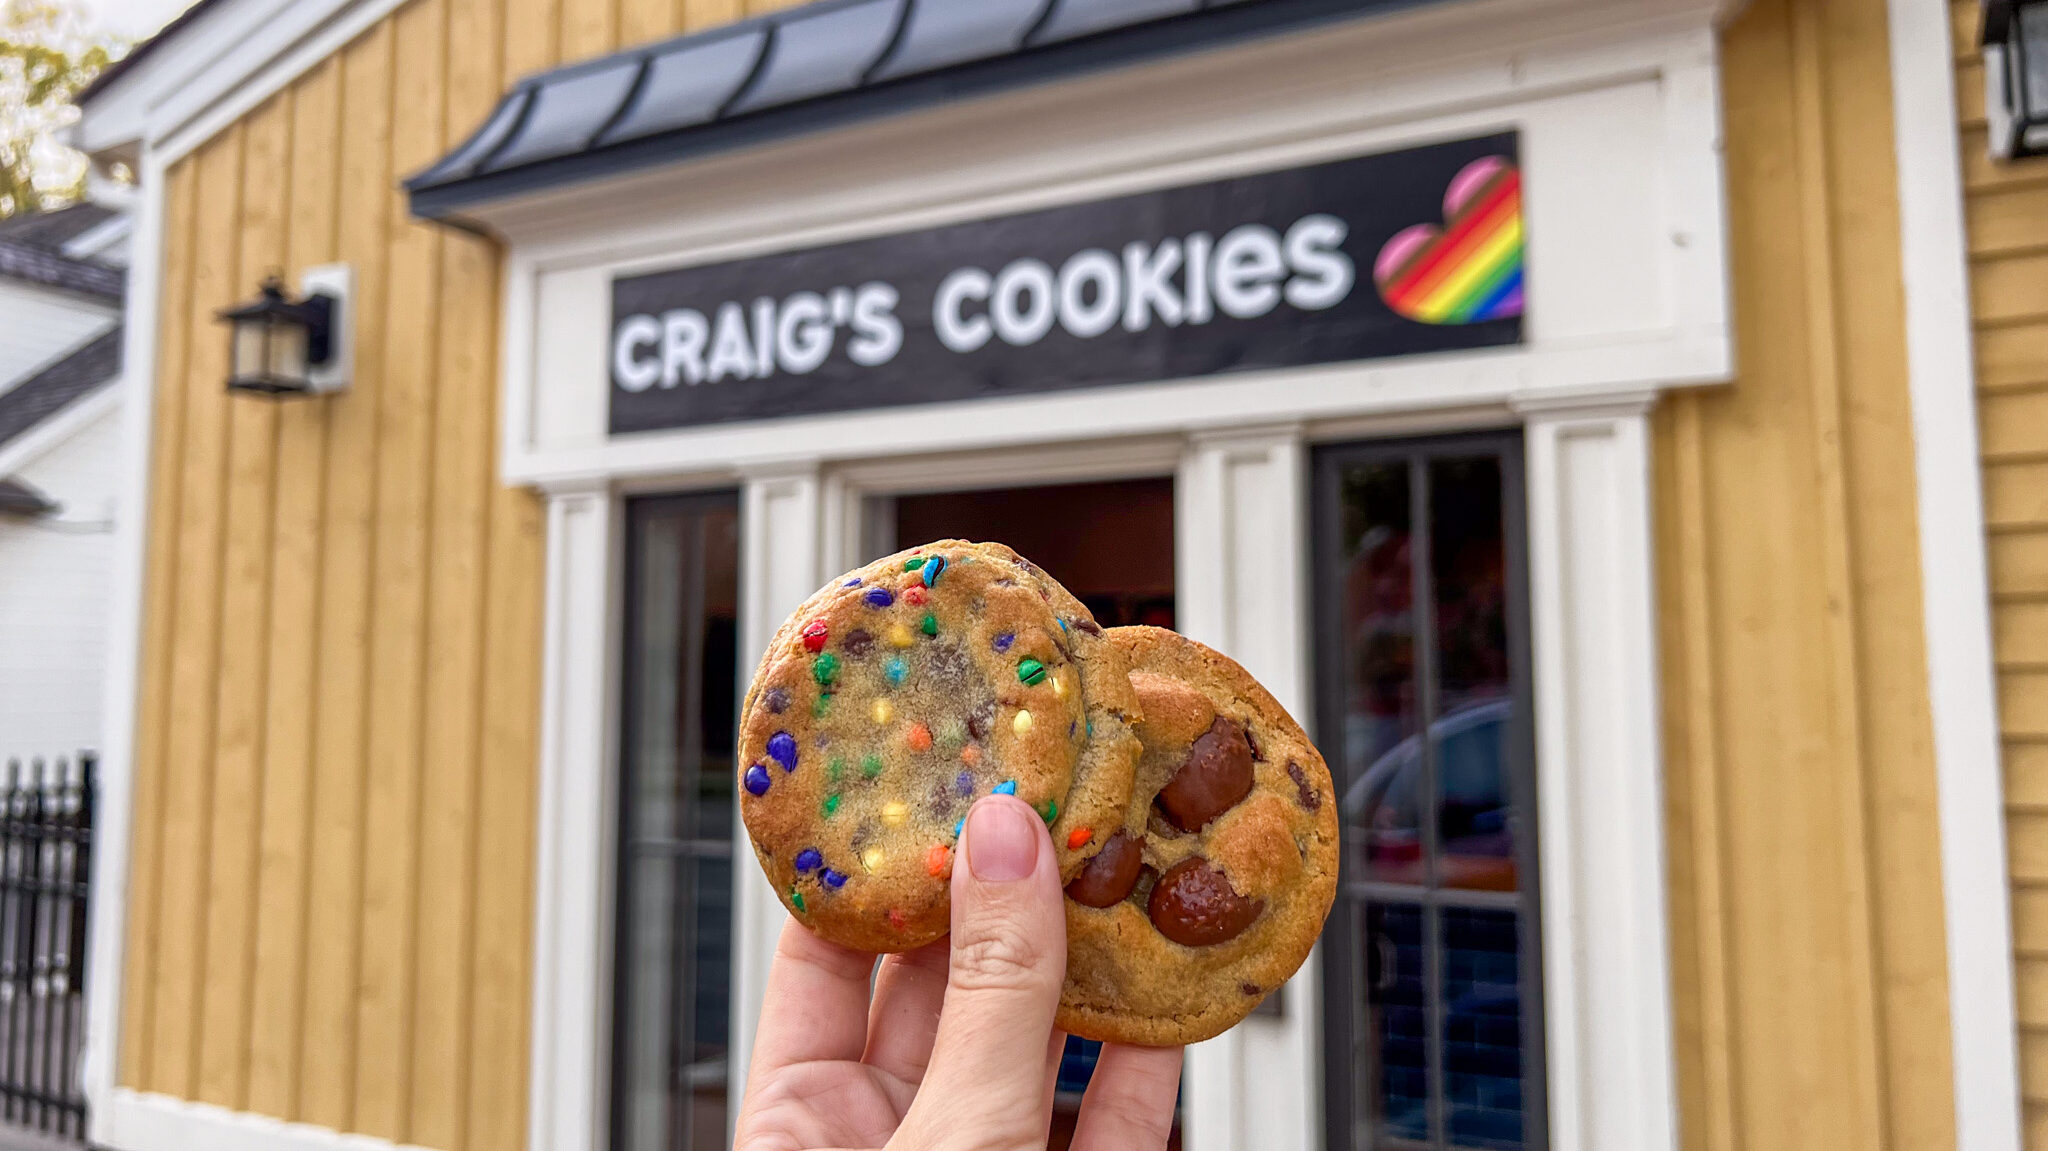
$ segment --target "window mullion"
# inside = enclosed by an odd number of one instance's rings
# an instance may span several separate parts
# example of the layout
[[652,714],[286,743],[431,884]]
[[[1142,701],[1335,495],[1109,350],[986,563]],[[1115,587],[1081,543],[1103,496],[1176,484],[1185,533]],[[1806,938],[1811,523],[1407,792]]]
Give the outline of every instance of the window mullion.
[[[1411,621],[1418,684],[1419,724],[1417,737],[1422,766],[1421,798],[1418,808],[1426,890],[1433,894],[1440,886],[1437,750],[1432,735],[1438,707],[1437,663],[1431,520],[1431,496],[1428,457],[1420,453],[1410,458]],[[1439,1149],[1447,1147],[1444,1076],[1442,912],[1435,899],[1425,899],[1421,908],[1424,966],[1425,1048],[1430,1142]]]

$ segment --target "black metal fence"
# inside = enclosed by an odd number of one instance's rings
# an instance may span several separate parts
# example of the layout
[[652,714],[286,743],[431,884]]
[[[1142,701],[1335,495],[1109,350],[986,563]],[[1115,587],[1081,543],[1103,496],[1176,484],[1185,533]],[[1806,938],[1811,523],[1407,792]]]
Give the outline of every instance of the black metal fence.
[[86,1107],[80,1080],[79,1055],[84,1040],[88,910],[97,783],[95,755],[83,753],[74,758],[9,760],[0,784],[0,1146],[6,1143],[6,1129],[27,1130],[65,1141],[84,1143]]

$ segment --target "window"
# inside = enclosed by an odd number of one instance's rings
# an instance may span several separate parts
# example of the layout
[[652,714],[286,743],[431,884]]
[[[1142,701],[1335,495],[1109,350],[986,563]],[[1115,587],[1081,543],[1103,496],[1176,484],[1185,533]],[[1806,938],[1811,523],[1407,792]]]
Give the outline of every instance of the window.
[[637,500],[628,504],[624,697],[619,813],[612,1145],[618,1151],[702,1151],[726,1145],[732,906],[734,747],[737,706],[738,510],[736,496],[719,494]]
[[1380,1151],[1540,1151],[1545,1147],[1531,713],[1519,436],[1502,434],[1327,448],[1315,455],[1314,489],[1319,737],[1340,791],[1345,843],[1339,894],[1325,936],[1326,1065],[1329,1147]]

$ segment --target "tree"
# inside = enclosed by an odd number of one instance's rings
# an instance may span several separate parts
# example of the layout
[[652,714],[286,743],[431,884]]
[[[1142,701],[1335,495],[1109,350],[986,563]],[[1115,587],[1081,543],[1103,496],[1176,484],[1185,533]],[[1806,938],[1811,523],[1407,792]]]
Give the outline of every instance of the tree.
[[91,28],[78,0],[0,0],[0,218],[59,206],[83,193],[86,159],[60,142],[58,132],[78,118],[73,98],[110,62],[123,43]]

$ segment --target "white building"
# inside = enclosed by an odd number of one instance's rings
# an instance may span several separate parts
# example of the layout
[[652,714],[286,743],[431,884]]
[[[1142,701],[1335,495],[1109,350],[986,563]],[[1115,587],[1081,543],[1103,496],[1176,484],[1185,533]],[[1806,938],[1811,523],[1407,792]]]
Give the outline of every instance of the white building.
[[106,604],[120,462],[117,382],[121,364],[121,300],[130,221],[124,212],[106,203],[87,201],[65,209],[0,221],[0,759],[67,756],[100,744]]

